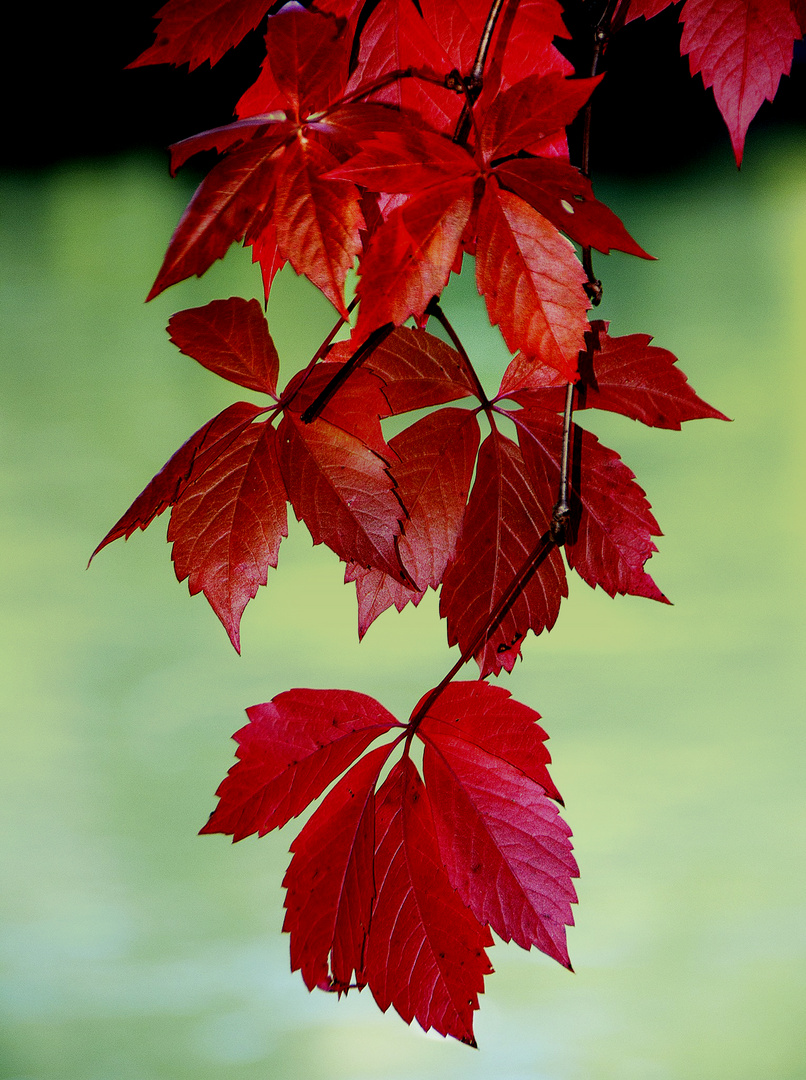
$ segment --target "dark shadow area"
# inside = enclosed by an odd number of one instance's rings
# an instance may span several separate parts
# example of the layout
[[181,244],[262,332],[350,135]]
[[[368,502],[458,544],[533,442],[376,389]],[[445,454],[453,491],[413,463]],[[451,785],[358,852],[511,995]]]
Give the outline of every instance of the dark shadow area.
[[[138,0],[120,5],[92,3],[76,7],[53,5],[43,11],[33,5],[15,5],[6,20],[7,45],[23,51],[23,67],[6,62],[3,68],[4,131],[0,152],[0,168],[38,168],[71,158],[107,156],[133,150],[161,150],[174,141],[232,120],[235,101],[256,78],[263,53],[262,29],[253,32],[211,69],[206,65],[191,72],[164,65],[125,70],[152,42],[158,0]],[[595,172],[629,176],[664,172],[695,161],[715,145],[730,144],[710,91],[704,91],[700,77],[691,78],[687,60],[679,56],[678,6],[649,21],[638,19],[613,38],[606,55],[607,77],[597,92],[592,151]],[[763,106],[750,131],[781,124],[804,124],[806,50],[798,44],[792,78],[784,78],[774,105]]]

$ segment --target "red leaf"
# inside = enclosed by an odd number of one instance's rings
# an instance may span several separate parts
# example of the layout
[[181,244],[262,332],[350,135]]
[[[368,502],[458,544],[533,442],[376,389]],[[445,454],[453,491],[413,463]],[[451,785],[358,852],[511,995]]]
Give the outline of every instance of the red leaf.
[[231,833],[234,843],[255,832],[262,835],[285,824],[300,813],[361,754],[372,741],[400,723],[372,697],[351,691],[295,689],[278,695],[272,701],[246,709],[250,722],[235,734],[238,760],[218,788],[219,804],[200,833]]
[[[453,66],[411,0],[381,0],[374,9],[361,33],[357,69],[349,84],[351,90],[370,85],[391,73],[409,68],[444,76]],[[374,101],[385,102],[403,109],[413,110],[437,130],[447,132],[452,128],[461,106],[456,94],[446,88],[422,81],[416,77],[397,80],[370,95]]]
[[532,75],[517,82],[510,88],[497,95],[485,116],[481,134],[481,150],[486,163],[515,154],[524,149],[539,153],[540,144],[566,128],[574,119],[602,78],[569,79],[556,72]]
[[[646,561],[657,549],[651,537],[662,535],[643,491],[635,482],[634,475],[615,452],[600,444],[594,435],[574,425],[572,443],[572,459],[575,463],[571,480],[572,526],[565,548],[568,564],[592,587],[599,585],[612,597],[617,593],[643,596],[665,603],[669,602],[643,568]],[[537,409],[522,409],[516,414],[521,448],[538,497],[551,506],[559,487],[563,427],[561,417]]]
[[291,968],[300,971],[309,991],[318,985],[347,991],[354,971],[360,986],[364,981],[364,950],[375,895],[374,864],[375,834],[375,808],[374,791],[378,776],[394,743],[375,749],[361,758],[328,794],[290,846],[294,855],[282,883],[286,889],[284,931],[290,933]]
[[305,11],[296,7],[282,12],[271,19],[268,25],[266,37],[267,59],[277,86],[303,119],[306,112],[313,109],[322,109],[341,96],[346,83],[350,51],[350,41],[346,39],[344,20],[320,13]]
[[629,0],[629,9],[626,21],[629,22],[639,17],[650,19],[673,4],[678,2],[678,0]]
[[278,148],[294,134],[295,126],[284,119],[276,119],[265,115],[254,116],[202,132],[173,144],[169,148],[171,155],[171,175],[175,175],[180,167],[197,153],[213,150],[222,153],[231,151],[259,137],[268,157],[271,148]]
[[286,496],[277,461],[276,432],[269,423],[248,426],[198,479],[192,479],[182,492],[173,508],[167,539],[174,544],[172,554],[178,581],[188,578],[191,596],[202,590],[225,628],[236,650],[240,652],[239,625],[245,605],[256,595],[258,587],[267,583],[267,567],[277,566],[280,541],[287,535]]
[[652,258],[631,237],[618,217],[606,206],[595,199],[590,181],[575,168],[563,161],[553,158],[521,158],[510,160],[495,169],[495,175],[501,185],[519,196],[540,214],[582,246],[592,246],[608,255],[613,248],[639,257]]
[[231,297],[226,300],[214,300],[205,306],[181,311],[171,316],[168,325],[171,340],[181,351],[220,376],[244,387],[275,397],[279,362],[279,358],[259,302],[254,299],[247,301],[239,297]]
[[549,737],[539,724],[540,714],[512,698],[509,690],[480,681],[449,683],[430,707],[418,731],[425,740],[431,735],[438,740],[441,734],[449,734],[477,746],[487,754],[501,759],[541,786],[552,799],[563,802],[548,772],[547,765],[552,761],[544,741]]
[[472,1025],[485,975],[493,971],[484,949],[494,944],[488,929],[478,922],[449,885],[437,846],[428,795],[411,760],[405,756],[393,769],[377,797],[375,874],[378,891],[366,949],[366,977],[374,998],[384,1012],[391,1004],[408,1024],[415,1018],[425,1031],[431,1028],[475,1047]]
[[[587,349],[580,357],[580,379],[574,391],[574,409],[596,408],[616,412],[654,427],[680,430],[682,422],[699,418],[729,419],[696,395],[683,372],[676,367],[677,358],[667,350],[651,345],[652,337],[643,333],[611,338],[607,333],[607,323],[597,320],[591,324]],[[517,358],[504,375],[501,395],[512,396],[523,406],[536,405],[549,409],[564,410],[565,387],[548,388],[539,385],[540,371],[518,375],[515,366]]]
[[476,395],[476,389],[458,352],[438,338],[422,330],[397,327],[373,350],[364,363],[364,368],[374,372],[384,383],[383,391],[393,415]]
[[[512,441],[495,431],[483,442],[457,554],[445,573],[440,600],[440,614],[448,620],[448,644],[458,644],[464,652],[472,646],[499,601],[523,567],[542,536],[547,533],[553,500],[545,506],[536,501],[520,450]],[[526,632],[531,629],[537,634],[554,624],[567,589],[561,557],[556,547],[548,546],[546,556],[500,625],[475,654],[482,676],[513,668]]]
[[361,248],[359,232],[364,226],[358,190],[354,184],[338,179],[323,179],[323,175],[338,164],[337,159],[322,145],[301,133],[287,148],[282,158],[282,169],[278,177],[273,218],[277,232],[277,244],[282,254],[299,274],[303,274],[327,296],[343,317],[348,318],[343,296],[345,278]]
[[151,64],[170,63],[176,66],[188,63],[191,71],[206,61],[213,65],[231,48],[238,44],[250,30],[256,28],[269,9],[269,0],[169,0],[157,13],[156,17],[159,21],[156,33],[156,40],[141,56],[128,66],[132,68]]
[[396,542],[404,514],[385,461],[367,447],[359,439],[321,417],[306,425],[297,414],[287,411],[278,429],[280,465],[290,500],[299,519],[305,522],[315,543],[325,543],[343,560],[377,568],[400,580],[407,580],[397,553]]
[[365,339],[373,329],[390,322],[399,327],[410,315],[420,320],[431,298],[441,293],[451,273],[465,226],[469,218],[473,200],[473,180],[463,179],[436,185],[407,199],[404,204],[391,211],[387,219],[374,233],[361,263],[357,293],[361,301],[356,331],[358,341]]
[[684,25],[680,53],[688,54],[692,74],[701,73],[705,87],[713,87],[715,99],[729,130],[737,164],[741,164],[746,130],[764,100],[773,101],[782,75],[790,73],[794,41],[802,35],[788,0],[686,0],[681,15]]
[[584,346],[588,301],[583,286],[585,274],[570,245],[546,219],[521,199],[490,181],[479,209],[476,272],[478,289],[485,297],[491,323],[498,323],[510,352],[522,351],[557,369],[568,381],[576,377],[578,353]]
[[541,786],[525,775],[520,769],[456,734],[449,734],[443,724],[427,726],[427,720],[418,730],[425,743],[423,763],[426,787],[430,796],[439,848],[451,884],[479,921],[489,924],[504,941],[513,940],[527,950],[533,945],[570,969],[564,926],[574,924],[570,905],[577,900],[572,880],[579,872],[571,851],[570,830]]
[[443,409],[426,416],[392,439],[390,444],[400,459],[394,470],[399,496],[407,512],[404,531],[398,542],[398,553],[411,579],[419,585],[416,593],[378,571],[350,567],[344,580],[356,580],[359,611],[359,637],[363,636],[373,620],[393,603],[399,612],[410,601],[417,604],[428,587],[439,588],[448,562],[452,558],[461,529],[479,441],[478,423],[473,413],[457,409]]
[[[352,371],[319,413],[321,419],[353,436],[385,461],[393,460],[396,456],[383,437],[380,419],[391,414],[381,378],[363,365]],[[328,361],[319,363],[310,373],[299,373],[291,379],[283,394],[283,400],[288,402],[287,408],[297,414],[303,413],[338,375],[355,351],[353,343],[347,340],[334,346],[328,354]]]
[[465,149],[443,135],[432,132],[426,128],[412,128],[386,133],[363,144],[358,154],[332,171],[331,176],[349,180],[375,192],[400,193],[414,193],[464,177],[476,177],[480,171],[473,157]]
[[224,256],[232,243],[242,238],[273,194],[278,149],[274,139],[267,137],[255,139],[233,151],[213,168],[200,185],[183,215],[172,237],[156,280],[147,298],[152,299],[166,288],[192,275],[201,276],[213,262]]
[[135,500],[131,506],[106,535],[92,554],[90,562],[103,547],[120,537],[128,538],[137,528],[144,530],[153,519],[175,503],[189,482],[191,477],[196,478],[218,458],[263,409],[250,403],[239,402],[230,406],[208,422],[185,442]]

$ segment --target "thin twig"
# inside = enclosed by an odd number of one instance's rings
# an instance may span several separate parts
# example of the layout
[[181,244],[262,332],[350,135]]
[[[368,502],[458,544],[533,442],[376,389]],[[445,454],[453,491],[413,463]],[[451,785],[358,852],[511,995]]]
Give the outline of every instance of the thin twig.
[[426,308],[426,314],[431,315],[438,320],[449,336],[455,348],[459,354],[465,366],[466,372],[472,380],[475,386],[478,399],[485,408],[489,407],[490,403],[471,361],[457,333],[444,312],[436,297],[433,297]]
[[[314,367],[321,357],[325,355],[337,333],[345,324],[347,320],[344,316],[340,316],[337,322],[314,354],[307,366],[301,379],[296,387],[287,397],[283,396],[278,402],[278,406],[285,409],[301,390]],[[354,296],[347,308],[348,315],[358,303],[358,298]]]
[[493,0],[482,33],[470,76],[463,80],[467,99],[460,115],[452,141],[464,144],[471,129],[472,105],[477,99],[482,90],[484,70],[496,23],[506,0]]

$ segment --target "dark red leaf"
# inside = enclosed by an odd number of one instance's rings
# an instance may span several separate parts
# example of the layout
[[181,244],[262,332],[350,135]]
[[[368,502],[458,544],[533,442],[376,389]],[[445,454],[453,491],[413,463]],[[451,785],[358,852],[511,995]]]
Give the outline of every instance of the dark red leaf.
[[395,765],[377,797],[375,874],[377,893],[366,950],[366,978],[375,1000],[384,1012],[391,1004],[408,1024],[415,1018],[425,1031],[431,1029],[475,1046],[472,1025],[484,976],[493,972],[485,950],[494,943],[488,929],[479,923],[450,887],[437,847],[428,795],[411,760],[406,756]]
[[377,375],[383,382],[383,391],[393,415],[476,395],[476,390],[459,353],[440,339],[422,330],[397,327],[368,356],[363,366]]
[[794,42],[802,34],[788,0],[686,0],[681,15],[684,28],[681,40],[681,53],[688,54],[692,74],[701,73],[705,87],[713,87],[716,102],[728,127],[737,163],[741,165],[745,136],[749,125],[764,100],[773,101],[782,75],[790,73]]
[[[483,442],[457,554],[445,573],[440,600],[440,614],[448,620],[448,644],[458,644],[463,652],[472,647],[496,606],[548,530],[553,501],[544,505],[537,501],[520,450],[512,441],[495,431]],[[498,628],[475,654],[483,676],[513,667],[526,632],[531,629],[537,634],[555,624],[562,598],[568,594],[560,552],[549,544],[545,558]]]
[[446,730],[446,724],[428,726],[424,723],[419,730],[425,743],[423,762],[426,788],[430,796],[439,848],[451,884],[479,921],[488,924],[505,941],[513,940],[527,950],[533,945],[570,969],[565,927],[574,923],[570,905],[577,900],[572,880],[579,872],[571,850],[570,831],[543,788],[509,762]]
[[559,802],[563,802],[549,774],[547,766],[552,760],[544,742],[549,737],[539,724],[540,716],[536,711],[512,699],[510,691],[483,681],[449,683],[430,707],[418,731],[423,740],[432,737],[438,741],[442,734],[448,734],[478,747],[486,753],[507,763],[541,786],[549,796]]
[[[607,332],[607,323],[597,320],[591,324],[586,351],[580,355],[580,379],[574,392],[574,409],[596,408],[616,412],[655,427],[679,430],[683,422],[699,418],[729,419],[696,395],[683,372],[676,366],[677,358],[669,351],[650,344],[652,337],[643,333],[611,338]],[[534,405],[559,411],[564,410],[565,386],[540,386],[541,371],[528,372],[515,369],[516,360],[504,376],[501,390],[525,406]]]
[[511,352],[521,351],[555,368],[569,381],[576,377],[578,354],[584,346],[588,300],[583,288],[585,274],[569,242],[541,215],[519,197],[501,188],[492,180],[488,184],[479,210],[476,273],[478,289],[485,297],[491,323],[498,325]]
[[239,402],[230,406],[208,422],[185,442],[141,493],[126,512],[106,535],[91,556],[90,562],[103,547],[120,537],[128,538],[137,528],[145,529],[153,519],[175,503],[191,478],[201,475],[230,445],[263,409],[250,403]]
[[[592,588],[599,584],[612,598],[616,593],[638,595],[665,603],[669,602],[643,568],[646,561],[657,549],[651,537],[662,535],[643,491],[635,482],[634,475],[615,452],[600,444],[594,435],[574,425],[572,447],[572,528],[564,549],[568,563]],[[516,413],[521,449],[537,495],[551,507],[559,489],[563,426],[561,418],[538,409],[523,409]]]
[[357,293],[361,301],[356,332],[359,341],[364,340],[372,330],[387,323],[399,326],[412,316],[420,320],[431,298],[441,293],[454,267],[459,246],[473,203],[473,179],[463,178],[457,182],[442,183],[410,197],[393,211],[373,235],[361,263]]
[[279,427],[279,460],[289,498],[299,519],[305,522],[315,543],[326,543],[342,560],[380,569],[399,580],[407,579],[398,555],[396,543],[404,513],[386,462],[357,438],[322,417],[306,425],[296,413],[287,411]]
[[372,697],[351,691],[296,689],[278,695],[272,701],[246,709],[250,722],[235,734],[238,760],[218,788],[219,804],[200,833],[231,833],[234,842],[256,832],[261,835],[280,827],[299,814],[357,759],[371,742],[391,728],[402,725]]
[[200,185],[183,215],[172,237],[157,278],[147,298],[152,299],[169,286],[193,275],[200,276],[218,259],[223,258],[232,243],[241,239],[273,194],[278,151],[276,141],[267,136],[266,140],[257,138],[234,150],[213,168]]
[[272,148],[278,148],[294,134],[295,126],[284,119],[277,119],[263,115],[258,117],[254,116],[202,132],[173,144],[169,148],[171,155],[171,174],[175,175],[179,168],[197,153],[212,150],[222,153],[231,151],[255,138],[262,139],[261,145],[268,156]]
[[156,31],[156,40],[129,68],[161,63],[170,63],[176,66],[188,63],[190,71],[207,61],[215,65],[230,48],[238,44],[249,31],[256,28],[269,9],[270,0],[169,0],[156,14],[159,24]]
[[171,317],[167,326],[172,342],[186,355],[191,357],[210,370],[239,385],[276,397],[279,358],[259,302],[254,299],[247,301],[239,297],[231,297],[225,300],[214,300],[205,306],[181,311]]
[[398,553],[412,581],[416,582],[419,591],[415,592],[379,571],[350,567],[345,580],[356,580],[359,612],[359,637],[363,636],[373,620],[393,604],[400,611],[410,601],[417,604],[428,587],[438,589],[449,561],[453,556],[461,529],[479,441],[478,423],[473,413],[457,409],[442,409],[426,416],[392,439],[390,444],[400,460],[393,468],[400,498],[407,512],[403,533],[398,542]]
[[[383,436],[380,419],[391,415],[383,383],[379,376],[363,365],[354,369],[321,410],[320,418],[358,439],[367,447],[386,461],[395,460],[395,455]],[[328,361],[320,362],[309,374],[299,373],[291,379],[282,396],[288,403],[287,408],[295,414],[302,414],[336,377],[355,351],[352,342],[346,341],[335,345],[328,354]]]
[[514,158],[496,168],[495,175],[501,185],[516,194],[580,245],[594,247],[608,255],[613,248],[646,259],[653,258],[633,240],[618,217],[606,206],[595,199],[590,181],[575,168],[561,159],[539,158]]
[[185,487],[174,506],[168,530],[168,540],[173,543],[172,555],[178,580],[187,578],[191,595],[202,590],[224,626],[236,650],[240,651],[239,624],[245,605],[256,595],[258,587],[267,583],[267,566],[277,567],[280,542],[287,534],[286,493],[278,467],[275,429],[267,422],[246,427],[205,472]]
[[328,794],[290,846],[294,856],[282,881],[286,890],[284,931],[290,933],[291,970],[300,970],[308,990],[321,985],[347,991],[354,971],[359,985],[364,983],[364,948],[375,896],[374,861],[375,839],[375,785],[393,744],[374,749],[360,759]]

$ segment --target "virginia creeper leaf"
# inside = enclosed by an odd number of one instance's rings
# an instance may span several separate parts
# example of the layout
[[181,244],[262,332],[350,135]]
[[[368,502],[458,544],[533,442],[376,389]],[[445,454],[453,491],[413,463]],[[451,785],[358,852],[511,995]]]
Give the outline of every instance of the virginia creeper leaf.
[[392,1005],[408,1024],[415,1018],[424,1030],[434,1029],[470,1045],[475,1045],[472,1026],[479,994],[483,992],[483,977],[493,971],[484,949],[494,944],[488,929],[477,921],[449,884],[437,847],[428,795],[413,763],[407,755],[395,765],[377,796],[375,874],[378,891],[366,948],[366,978],[375,1000],[384,1012]]
[[479,426],[474,414],[461,409],[442,409],[424,417],[392,439],[390,444],[400,459],[393,468],[400,498],[407,512],[403,534],[398,541],[398,552],[411,580],[417,583],[418,591],[414,592],[378,570],[349,567],[345,580],[356,580],[359,613],[359,637],[363,637],[372,620],[393,604],[400,611],[410,601],[417,604],[428,587],[438,589],[449,561],[453,556],[462,527],[467,497],[479,443]]
[[[572,527],[564,548],[568,564],[592,587],[599,585],[612,597],[617,593],[639,595],[665,603],[669,602],[643,568],[646,561],[657,549],[651,537],[661,534],[643,491],[635,482],[634,475],[615,452],[602,445],[594,435],[574,425],[572,447],[573,472],[571,477]],[[537,409],[522,409],[517,414],[520,447],[537,495],[551,506],[559,488],[563,425],[560,417]]]
[[479,212],[476,269],[478,290],[485,298],[491,323],[498,325],[511,352],[521,351],[555,368],[570,382],[576,377],[578,354],[584,346],[588,300],[583,289],[585,275],[570,243],[561,236],[553,225],[519,197],[501,188],[493,180],[488,182]]
[[218,788],[219,803],[200,833],[222,833],[233,835],[233,843],[253,833],[261,835],[280,827],[299,814],[357,759],[372,741],[400,723],[372,697],[352,691],[296,689],[279,694],[272,701],[246,709],[250,722],[235,734],[237,761]]
[[185,487],[174,505],[168,530],[168,540],[173,543],[172,555],[178,581],[188,578],[190,594],[203,592],[224,626],[236,650],[240,652],[239,624],[245,605],[256,595],[258,587],[267,583],[267,567],[277,566],[280,541],[287,535],[286,494],[277,462],[276,430],[268,423],[247,426],[204,473]]
[[[483,442],[457,553],[445,572],[440,599],[440,614],[448,620],[448,644],[458,644],[463,652],[471,648],[500,600],[548,531],[553,500],[543,505],[536,499],[520,450],[511,440],[495,431]],[[537,634],[554,625],[567,587],[561,558],[555,546],[546,544],[545,555],[534,574],[494,633],[474,652],[483,677],[503,669],[512,670],[526,632],[531,629]]]
[[552,799],[563,803],[546,767],[552,759],[545,745],[547,734],[539,724],[540,716],[536,711],[513,699],[507,689],[481,681],[451,682],[430,706],[418,731],[421,738],[427,739],[431,735],[438,740],[441,732],[459,738],[478,747],[486,753],[504,761],[541,786]]
[[368,356],[363,366],[377,375],[383,382],[383,391],[393,415],[474,395],[476,390],[459,353],[437,337],[422,330],[397,327]]
[[391,211],[385,222],[375,232],[360,264],[361,278],[356,292],[361,300],[356,331],[359,342],[367,337],[372,330],[387,323],[399,326],[410,316],[420,319],[432,297],[439,296],[447,282],[455,262],[463,232],[470,215],[473,199],[473,180],[463,179],[438,184],[408,198],[404,204]]
[[728,127],[737,164],[741,165],[745,136],[749,125],[764,100],[773,101],[782,75],[790,73],[794,41],[802,35],[788,0],[686,0],[681,15],[684,28],[681,40],[681,53],[688,54],[692,75],[701,73],[705,87],[713,87],[716,102]]
[[143,54],[130,64],[132,68],[151,64],[168,63],[179,66],[187,62],[191,71],[207,61],[212,65],[218,62],[225,53],[240,42],[250,30],[255,29],[266,14],[270,6],[269,0],[169,0],[158,11],[156,17],[159,21],[156,33],[156,40]]
[[169,319],[168,328],[171,340],[181,351],[220,376],[244,387],[276,397],[279,358],[259,302],[254,299],[247,301],[239,297],[231,297],[225,300],[215,300],[204,306],[178,312]]
[[354,971],[359,985],[364,983],[364,951],[375,895],[374,864],[375,834],[375,786],[393,743],[371,751],[359,760],[327,795],[290,846],[293,856],[283,881],[286,890],[284,931],[290,933],[291,970],[300,970],[309,991],[318,985],[347,991]]
[[[683,372],[676,366],[677,358],[667,350],[651,345],[652,337],[643,333],[611,338],[607,332],[608,323],[597,320],[592,323],[587,338],[587,348],[580,356],[580,379],[574,390],[574,409],[597,408],[622,414],[650,426],[678,430],[684,421],[700,418],[729,419],[696,395]],[[505,373],[501,389],[502,396],[513,396],[522,406],[534,405],[558,411],[564,410],[566,392],[564,384],[547,385],[540,368],[521,368],[517,356]]]
[[409,580],[397,554],[396,543],[404,513],[386,462],[357,438],[321,417],[306,425],[296,413],[287,410],[278,428],[280,465],[290,500],[299,519],[305,522],[315,543],[326,543],[342,560],[380,569],[399,580]]
[[135,500],[130,507],[109,531],[95,550],[90,560],[106,545],[121,537],[128,538],[137,528],[145,529],[153,519],[175,503],[191,479],[199,476],[224,453],[230,445],[261,411],[261,407],[249,403],[239,402],[230,406],[208,422],[185,442]]
[[425,743],[423,763],[426,788],[430,796],[440,853],[451,884],[480,922],[489,924],[504,941],[513,940],[527,950],[533,945],[570,969],[564,926],[574,924],[570,904],[577,901],[572,879],[579,875],[569,839],[570,831],[543,788],[510,763],[446,730],[444,725],[426,727],[425,721],[418,730]]

